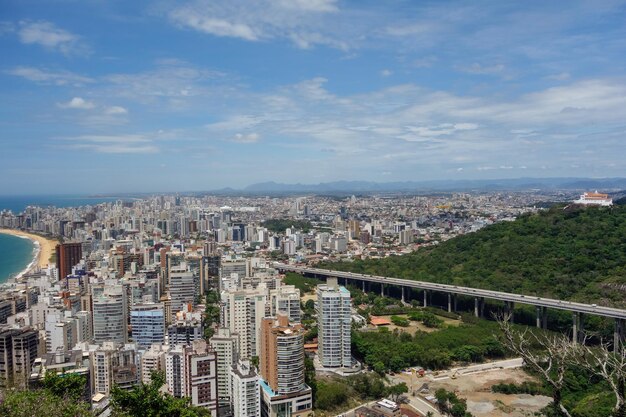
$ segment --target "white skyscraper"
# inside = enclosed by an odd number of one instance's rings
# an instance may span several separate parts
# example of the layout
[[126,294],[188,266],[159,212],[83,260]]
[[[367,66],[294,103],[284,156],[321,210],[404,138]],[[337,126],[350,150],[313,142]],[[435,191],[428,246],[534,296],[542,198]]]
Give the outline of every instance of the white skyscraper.
[[196,295],[194,277],[193,272],[189,271],[185,262],[183,262],[179,265],[171,266],[169,273],[169,291],[171,299],[171,310],[173,314],[183,309],[184,304],[195,304],[197,293]]
[[270,297],[271,309],[270,314],[273,316],[277,316],[278,312],[282,312],[288,315],[290,322],[295,323],[300,322],[301,318],[300,299],[300,290],[291,285],[281,285],[281,286],[270,291]]
[[248,360],[244,361],[239,361],[231,367],[231,379],[232,383],[231,388],[233,408],[233,417],[256,417],[261,415],[260,404],[259,377]]
[[318,353],[320,361],[323,367],[328,368],[338,368],[342,367],[349,368],[353,365],[351,354],[351,304],[350,293],[345,287],[336,285],[336,281],[328,284],[318,285],[317,290],[318,339]]
[[123,343],[128,342],[127,322],[127,306],[125,293],[120,285],[109,289],[94,297],[93,302],[93,323],[94,341],[99,344],[108,341]]
[[247,359],[259,355],[260,347],[260,327],[261,319],[266,316],[268,304],[267,295],[267,290],[265,284],[261,284],[255,289],[248,289],[237,291],[223,291],[221,295],[222,304],[221,327],[229,328],[231,332],[239,334],[239,350],[240,358]]
[[210,338],[209,343],[217,355],[217,368],[218,390],[218,396],[220,404],[229,403],[232,397],[231,386],[231,369],[238,357],[238,347],[239,339],[238,335],[231,332],[229,328],[219,328],[214,336]]

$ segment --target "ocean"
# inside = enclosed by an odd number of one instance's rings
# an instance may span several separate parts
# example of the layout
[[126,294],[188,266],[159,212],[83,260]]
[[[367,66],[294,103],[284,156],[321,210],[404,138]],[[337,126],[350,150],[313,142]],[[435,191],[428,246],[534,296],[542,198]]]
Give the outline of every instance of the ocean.
[[31,196],[0,196],[0,211],[9,209],[16,214],[22,212],[28,205],[45,207],[50,206],[61,207],[75,207],[89,205],[94,205],[106,202],[114,202],[118,200],[130,200],[130,198],[112,197],[91,197],[82,195],[35,195]]
[[4,234],[0,234],[0,284],[5,282],[11,276],[17,275],[21,272],[32,262],[34,254],[34,243],[29,239]]

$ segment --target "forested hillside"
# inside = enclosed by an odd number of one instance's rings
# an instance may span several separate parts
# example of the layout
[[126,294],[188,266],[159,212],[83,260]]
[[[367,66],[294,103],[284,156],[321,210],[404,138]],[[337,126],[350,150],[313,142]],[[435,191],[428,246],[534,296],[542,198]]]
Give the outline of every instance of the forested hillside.
[[626,206],[617,206],[609,208],[556,207],[535,215],[525,215],[512,222],[497,223],[474,233],[454,238],[439,245],[403,256],[394,256],[383,259],[321,264],[327,268],[489,289],[533,295],[591,302],[606,305],[626,307]]

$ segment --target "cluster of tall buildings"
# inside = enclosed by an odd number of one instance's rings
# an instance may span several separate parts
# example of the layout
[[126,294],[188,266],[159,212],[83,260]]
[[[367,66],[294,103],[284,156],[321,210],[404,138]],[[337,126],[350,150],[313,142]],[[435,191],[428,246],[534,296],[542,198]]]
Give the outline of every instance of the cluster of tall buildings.
[[[317,256],[322,257],[371,257],[412,250],[423,244],[433,244],[457,235],[471,232],[494,222],[513,218],[523,213],[535,210],[531,204],[541,201],[564,199],[563,195],[552,196],[530,193],[496,193],[486,194],[453,193],[430,196],[367,196],[342,199],[314,196],[291,198],[191,196],[156,196],[130,202],[120,201],[76,208],[28,207],[21,213],[13,213],[6,210],[0,211],[0,227],[18,228],[46,235],[62,237],[65,241],[78,243],[73,247],[65,248],[66,253],[60,254],[59,261],[76,256],[77,251],[90,252],[109,249],[113,245],[122,246],[122,241],[131,246],[134,236],[149,236],[157,240],[164,238],[190,239],[212,235],[217,245],[266,254],[273,252],[295,259]],[[120,252],[111,262],[113,267],[123,275],[134,264],[141,267],[149,254]],[[303,229],[287,226],[281,231],[264,222],[270,219],[292,219],[296,222],[310,222],[311,226]],[[68,269],[59,262],[60,275],[64,277]]]
[[[300,290],[285,283],[267,258],[243,255],[215,242],[213,234],[204,240],[157,238],[134,233],[123,235],[109,245],[97,239],[90,242],[68,242],[57,245],[56,263],[43,270],[33,272],[5,287],[2,293],[10,308],[0,326],[0,386],[38,386],[47,371],[78,374],[86,376],[85,397],[96,408],[105,410],[113,386],[130,389],[140,383],[149,383],[154,370],[165,375],[165,389],[170,395],[189,398],[192,405],[206,408],[215,416],[305,416],[313,409],[312,391],[305,381],[305,355]],[[319,361],[323,369],[346,368],[355,365],[350,353],[351,304],[349,291],[333,282],[318,287]],[[210,309],[219,311],[219,319],[211,322],[205,313]],[[206,305],[208,292],[212,304]]]

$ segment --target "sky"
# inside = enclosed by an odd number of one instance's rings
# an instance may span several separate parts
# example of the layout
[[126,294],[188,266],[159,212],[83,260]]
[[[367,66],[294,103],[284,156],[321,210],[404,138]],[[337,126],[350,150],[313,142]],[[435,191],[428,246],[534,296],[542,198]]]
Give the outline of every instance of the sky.
[[206,190],[243,186],[263,181],[314,183],[342,180],[404,181],[549,177],[626,177],[626,1],[568,1],[268,0],[182,1],[55,1],[3,0],[0,9],[0,194],[154,192]]

